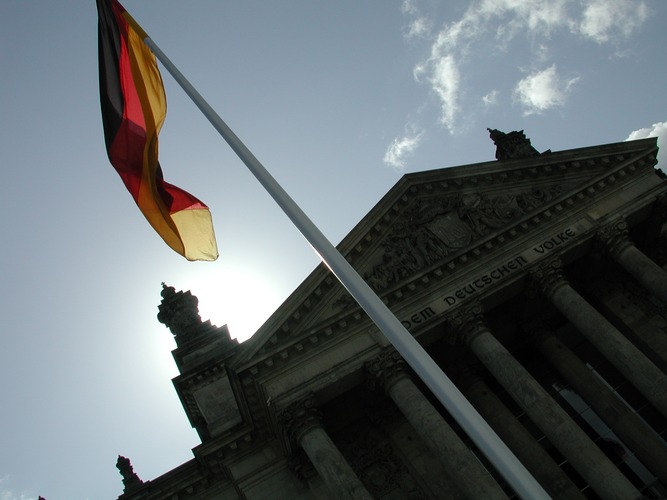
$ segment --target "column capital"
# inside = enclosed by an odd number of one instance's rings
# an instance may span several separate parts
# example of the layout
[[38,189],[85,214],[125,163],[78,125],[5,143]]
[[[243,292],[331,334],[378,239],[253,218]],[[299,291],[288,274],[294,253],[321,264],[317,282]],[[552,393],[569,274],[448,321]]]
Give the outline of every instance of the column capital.
[[456,333],[457,339],[467,345],[479,334],[488,330],[484,319],[482,306],[478,303],[474,303],[469,305],[461,306],[447,316],[447,321],[449,325]]
[[547,296],[551,295],[560,287],[568,283],[564,276],[562,268],[562,264],[560,258],[556,258],[550,259],[535,266],[529,273],[530,278],[535,290],[540,294]]
[[615,259],[622,251],[633,244],[629,237],[627,224],[623,219],[619,219],[610,222],[602,226],[597,232],[595,238],[596,246],[601,250],[603,255],[607,255]]
[[396,350],[392,346],[388,346],[383,349],[379,355],[365,363],[365,367],[369,376],[369,386],[373,389],[377,386],[381,387],[388,392],[392,385],[403,378],[410,377],[407,364]]
[[301,399],[292,403],[278,413],[277,418],[279,424],[285,431],[291,440],[298,444],[305,433],[317,427],[323,427],[322,415],[316,406],[314,394],[310,393]]

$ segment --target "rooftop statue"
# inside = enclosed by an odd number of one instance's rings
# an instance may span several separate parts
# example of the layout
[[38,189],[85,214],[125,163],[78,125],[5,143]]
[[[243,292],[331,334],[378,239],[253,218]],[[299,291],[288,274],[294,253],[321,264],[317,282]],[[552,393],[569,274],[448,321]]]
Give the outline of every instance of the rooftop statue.
[[132,488],[139,485],[143,484],[143,482],[133,470],[133,468],[129,459],[125,457],[119,455],[117,461],[116,466],[123,478],[124,491],[126,492]]
[[202,324],[198,309],[198,300],[196,296],[192,295],[190,291],[184,292],[182,291],[176,292],[175,288],[162,283],[163,289],[161,293],[163,299],[159,306],[158,321],[166,325],[175,336],[188,334],[192,328]]
[[538,156],[541,154],[531,145],[531,140],[526,137],[523,131],[514,131],[507,133],[494,129],[487,128],[493,141],[497,148],[495,156],[497,160],[505,160]]

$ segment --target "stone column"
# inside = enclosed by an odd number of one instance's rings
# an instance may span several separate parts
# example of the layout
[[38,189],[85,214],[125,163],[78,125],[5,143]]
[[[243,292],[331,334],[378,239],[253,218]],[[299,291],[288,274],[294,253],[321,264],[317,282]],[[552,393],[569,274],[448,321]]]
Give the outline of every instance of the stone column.
[[456,378],[463,393],[480,414],[492,427],[553,499],[584,499],[585,497],[542,447],[495,394],[494,394],[474,370],[468,369]]
[[538,322],[532,322],[525,326],[538,349],[567,382],[591,407],[596,413],[637,456],[663,483],[667,484],[667,446],[647,424],[622,401],[597,377],[585,365],[571,350],[556,338],[546,326]]
[[650,401],[663,415],[667,416],[667,376],[602,315],[572,288],[563,276],[559,259],[553,259],[535,268],[531,273],[532,278],[540,290],[563,315]]
[[373,499],[336,446],[323,428],[320,412],[315,408],[313,395],[311,395],[288,406],[278,415],[278,419],[292,440],[302,447],[320,476],[332,494],[334,498],[350,500],[356,499],[371,500]]
[[569,416],[548,394],[545,390],[491,333],[483,322],[479,305],[464,309],[460,308],[449,316],[449,322],[477,357],[547,437],[554,446],[562,453],[599,496],[606,499],[632,499],[641,498],[640,493],[576,424]]
[[596,236],[597,241],[601,244],[606,254],[619,264],[648,290],[667,305],[667,272],[638,249],[629,238],[627,224],[623,221],[617,221],[603,226],[598,232]]
[[486,469],[410,379],[406,364],[398,352],[391,347],[386,347],[378,357],[366,363],[366,367],[374,382],[378,382],[394,402],[430,450],[445,466],[447,471],[451,472],[450,477],[468,499],[503,499],[508,497]]

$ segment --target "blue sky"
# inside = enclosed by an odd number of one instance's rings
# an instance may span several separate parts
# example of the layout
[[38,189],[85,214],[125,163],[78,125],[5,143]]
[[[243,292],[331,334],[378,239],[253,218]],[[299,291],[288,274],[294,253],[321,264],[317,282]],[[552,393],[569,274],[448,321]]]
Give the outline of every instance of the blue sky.
[[[0,376],[0,500],[31,499],[43,494],[48,500],[115,498],[123,489],[115,464],[118,453],[129,457],[141,479],[151,479],[189,459],[196,440],[169,380],[177,374],[170,352],[175,346],[170,334],[156,319],[162,281],[199,296],[201,318],[228,325],[233,336],[246,338],[254,332],[319,262],[307,243],[164,70],[169,110],[160,138],[160,157],[166,179],[198,196],[211,207],[221,255],[215,263],[188,263],[166,247],[145,221],[108,162],[103,142],[98,96],[96,10],[93,0],[3,0],[0,4],[0,78],[2,273]],[[667,135],[667,99],[664,92],[667,3],[656,0],[429,0],[305,1],[125,0],[124,5],[333,243],[337,243],[404,173],[492,160],[495,152],[485,128],[523,129],[538,150],[560,150],[656,135],[664,148]]]

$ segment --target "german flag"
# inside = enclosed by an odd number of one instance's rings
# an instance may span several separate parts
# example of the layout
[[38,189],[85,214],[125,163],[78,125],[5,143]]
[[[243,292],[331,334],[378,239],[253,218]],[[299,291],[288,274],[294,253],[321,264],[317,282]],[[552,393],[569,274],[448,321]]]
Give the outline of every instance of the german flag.
[[97,0],[98,17],[100,95],[105,141],[109,159],[147,220],[170,247],[189,260],[216,260],[218,253],[210,212],[206,205],[185,191],[164,181],[161,167],[158,161],[158,135],[166,114],[166,98],[155,56],[144,42],[147,36],[143,30],[116,0]]

